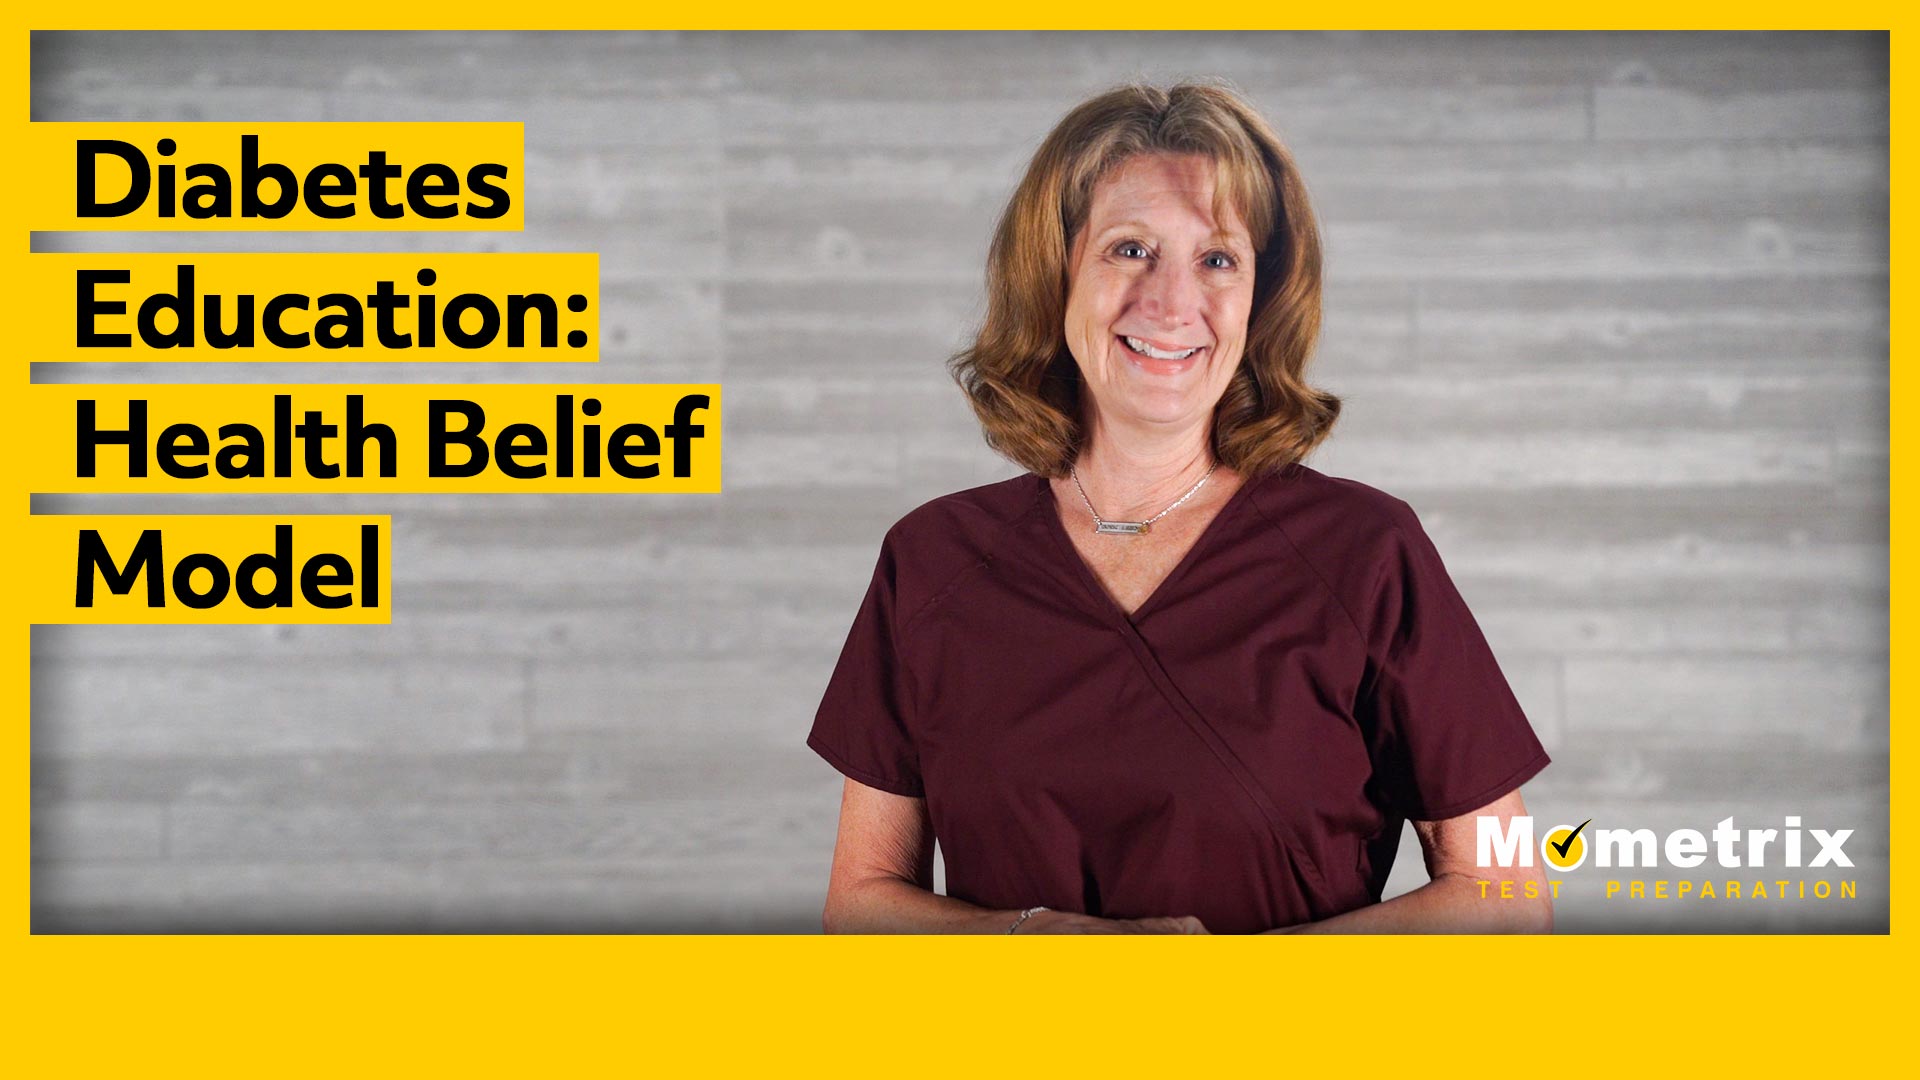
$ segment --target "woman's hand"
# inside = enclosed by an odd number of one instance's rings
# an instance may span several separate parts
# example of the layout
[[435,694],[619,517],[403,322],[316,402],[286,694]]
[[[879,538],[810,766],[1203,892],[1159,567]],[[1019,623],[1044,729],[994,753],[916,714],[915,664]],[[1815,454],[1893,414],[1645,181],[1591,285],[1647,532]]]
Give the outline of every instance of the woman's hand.
[[1191,916],[1130,919],[1108,919],[1067,912],[1045,911],[1030,915],[1017,930],[1017,934],[1206,934],[1210,933],[1197,918]]
[[[847,778],[844,785],[841,818],[823,919],[827,932],[882,933],[961,933],[1004,934],[1019,912],[990,910],[932,892],[933,833],[924,800],[883,792]],[[1194,917],[1159,917],[1136,919],[1106,919],[1067,912],[1039,911],[1025,919],[1014,932],[1021,934],[1207,934],[1205,927]]]

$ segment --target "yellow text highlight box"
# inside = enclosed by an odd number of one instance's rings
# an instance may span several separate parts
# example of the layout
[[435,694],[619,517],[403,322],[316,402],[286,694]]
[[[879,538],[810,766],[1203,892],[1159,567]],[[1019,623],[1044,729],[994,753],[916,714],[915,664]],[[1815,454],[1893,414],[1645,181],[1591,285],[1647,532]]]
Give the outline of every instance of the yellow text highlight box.
[[386,492],[390,493],[623,492],[715,493],[721,490],[721,386],[714,384],[430,385],[32,385],[25,390],[28,453],[14,466],[32,492]]
[[322,623],[386,624],[391,622],[391,557],[389,516],[292,515],[33,515],[26,519],[22,609],[33,623],[212,623],[293,624]]
[[594,253],[440,253],[41,253],[28,256],[35,271],[23,281],[23,308],[36,316],[21,322],[22,360],[41,361],[597,361],[599,357],[599,256]]
[[514,122],[37,122],[27,125],[23,193],[28,229],[62,231],[477,231],[518,231],[524,227],[523,124]]

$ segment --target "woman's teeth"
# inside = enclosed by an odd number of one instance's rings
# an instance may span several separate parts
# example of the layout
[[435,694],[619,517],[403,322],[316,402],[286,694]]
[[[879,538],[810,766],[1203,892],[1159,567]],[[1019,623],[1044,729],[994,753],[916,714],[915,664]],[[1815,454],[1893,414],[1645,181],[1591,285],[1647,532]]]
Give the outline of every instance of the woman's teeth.
[[1154,348],[1141,339],[1129,336],[1123,336],[1123,340],[1130,349],[1144,356],[1162,360],[1184,360],[1199,351],[1199,347],[1175,351],[1162,351]]

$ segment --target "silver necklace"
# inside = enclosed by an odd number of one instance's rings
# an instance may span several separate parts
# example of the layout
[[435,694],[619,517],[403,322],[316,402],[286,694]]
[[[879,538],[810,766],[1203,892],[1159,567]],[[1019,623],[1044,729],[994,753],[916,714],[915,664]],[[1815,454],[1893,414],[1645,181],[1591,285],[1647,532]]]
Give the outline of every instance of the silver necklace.
[[1103,520],[1094,508],[1077,476],[1077,471],[1070,464],[1070,474],[1095,524],[1095,533],[1142,535],[1149,533],[1152,524],[1188,500],[1205,484],[1219,464],[1217,459],[1198,482],[1178,499],[1157,514],[1143,521],[1121,521]]

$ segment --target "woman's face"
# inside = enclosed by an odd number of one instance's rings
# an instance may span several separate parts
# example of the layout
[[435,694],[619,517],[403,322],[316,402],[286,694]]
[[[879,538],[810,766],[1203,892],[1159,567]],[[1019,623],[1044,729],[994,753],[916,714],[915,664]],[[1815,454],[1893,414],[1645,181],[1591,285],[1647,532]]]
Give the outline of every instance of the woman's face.
[[1244,348],[1253,296],[1255,252],[1237,212],[1222,222],[1213,217],[1214,165],[1204,156],[1141,155],[1127,160],[1095,186],[1088,218],[1069,251],[1069,292],[1065,317],[1065,337],[1102,424],[1178,426],[1207,422],[1237,367]]

